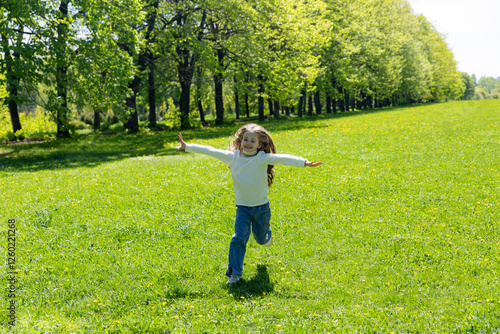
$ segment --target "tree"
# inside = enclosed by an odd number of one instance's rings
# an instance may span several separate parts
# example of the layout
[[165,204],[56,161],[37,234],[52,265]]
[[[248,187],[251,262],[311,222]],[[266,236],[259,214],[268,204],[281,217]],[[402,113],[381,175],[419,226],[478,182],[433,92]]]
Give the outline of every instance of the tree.
[[477,81],[478,82],[475,74],[472,74],[471,77],[475,85],[477,85]]
[[464,95],[460,98],[463,100],[470,100],[474,99],[475,90],[476,84],[475,86],[473,79],[466,73],[461,71],[461,75],[463,83],[465,87]]
[[6,100],[8,104],[8,108],[11,118],[13,134],[22,129],[19,117],[18,107],[20,84],[20,75],[16,70],[16,66],[20,61],[21,58],[19,49],[22,48],[23,31],[19,31],[13,47],[11,47],[7,33],[2,32],[1,40],[1,44],[4,56],[3,64],[5,68],[6,85],[8,96]]
[[148,11],[146,16],[147,28],[146,37],[145,35],[146,44],[148,67],[148,92],[149,114],[149,126],[154,128],[157,126],[156,117],[156,98],[155,75],[155,57],[153,47],[154,49],[154,36],[157,13],[159,6],[159,0],[149,0],[148,7]]
[[164,52],[161,62],[168,63],[170,68],[175,68],[177,78],[180,88],[179,105],[182,129],[191,127],[189,118],[190,110],[191,88],[197,63],[204,49],[207,49],[203,38],[206,33],[207,13],[204,1],[184,1],[174,0],[160,3],[157,19],[159,21],[159,25],[157,38],[158,48]]
[[491,93],[495,88],[496,81],[495,78],[491,77],[484,77],[484,76],[480,78],[478,83],[478,87],[483,88],[489,92],[487,93]]
[[[136,93],[132,88],[139,89],[131,84],[139,75],[134,63],[138,57],[136,50],[140,50],[138,41],[139,37],[136,28],[144,16],[139,1],[113,0],[113,2],[107,2],[81,1],[77,3],[79,10],[73,16],[75,26],[86,27],[71,42],[75,50],[70,67],[71,77],[75,78],[71,82],[72,102],[82,107],[86,107],[94,110],[94,129],[99,130],[100,115],[110,109],[123,120],[130,120],[130,114],[135,111],[135,107],[129,108],[135,104],[131,100]],[[134,121],[135,127],[132,131],[138,131],[138,123]]]
[[18,106],[27,101],[27,96],[23,94],[23,91],[27,93],[32,92],[36,87],[35,83],[41,80],[37,69],[41,64],[41,55],[44,49],[42,38],[46,31],[46,27],[40,24],[44,14],[45,10],[41,2],[34,0],[4,0],[0,6],[0,53],[4,55],[0,59],[0,70],[5,76],[5,82],[7,90],[7,95],[6,100],[11,118],[12,126],[14,133],[22,129],[19,117]]
[[320,73],[320,50],[328,41],[327,36],[331,28],[331,22],[325,19],[326,7],[322,1],[270,1],[259,6],[257,17],[253,21],[253,30],[256,36],[246,48],[249,53],[246,59],[251,59],[255,71],[262,76],[262,88],[259,94],[270,98],[282,107],[287,108],[297,105],[300,99],[305,79],[312,85]]
[[461,76],[456,66],[456,62],[453,58],[453,54],[447,45],[443,37],[432,25],[424,16],[420,15],[419,18],[420,24],[420,28],[417,35],[417,39],[423,43],[423,51],[431,65],[432,77],[430,85],[432,100],[437,102],[446,99],[459,99],[463,94],[465,88],[462,82]]

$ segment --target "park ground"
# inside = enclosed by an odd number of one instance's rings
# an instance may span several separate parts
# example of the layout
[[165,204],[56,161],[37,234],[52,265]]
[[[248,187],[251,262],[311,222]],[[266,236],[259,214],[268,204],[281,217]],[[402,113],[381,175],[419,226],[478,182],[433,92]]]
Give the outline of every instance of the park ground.
[[[72,139],[0,147],[0,173],[2,256],[8,258],[7,247],[8,220],[15,220],[15,298],[0,298],[0,331],[16,333],[278,333],[336,332],[341,333],[494,333],[500,331],[499,281],[500,213],[500,101],[496,100],[454,102],[298,119],[262,122],[274,138],[278,151],[325,163],[321,167],[303,169],[279,166],[270,192],[274,246],[268,248],[249,242],[242,283],[228,287],[224,275],[235,212],[229,168],[213,158],[176,151],[176,131],[149,132],[132,135],[90,135]],[[238,124],[182,132],[186,141],[226,149]],[[10,300],[15,300],[16,326],[10,326],[6,311]],[[7,276],[8,266],[2,266],[2,276]]]

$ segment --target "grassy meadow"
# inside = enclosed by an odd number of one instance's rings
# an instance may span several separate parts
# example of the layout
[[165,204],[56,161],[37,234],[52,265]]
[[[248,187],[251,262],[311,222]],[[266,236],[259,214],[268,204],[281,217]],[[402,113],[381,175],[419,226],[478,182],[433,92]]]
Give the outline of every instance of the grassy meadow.
[[[325,162],[323,166],[303,169],[279,166],[270,193],[274,246],[267,248],[249,240],[242,283],[227,288],[225,272],[235,212],[230,171],[223,163],[206,156],[175,151],[177,132],[151,132],[135,135],[90,135],[76,139],[0,147],[1,254],[6,257],[8,219],[16,219],[16,320],[16,327],[8,326],[7,298],[0,298],[0,331],[16,333],[373,333],[491,333],[500,332],[500,100],[489,100],[438,104],[262,123],[271,133],[279,151]],[[186,142],[227,148],[237,125],[182,132]],[[0,272],[4,278],[7,269],[4,264]]]

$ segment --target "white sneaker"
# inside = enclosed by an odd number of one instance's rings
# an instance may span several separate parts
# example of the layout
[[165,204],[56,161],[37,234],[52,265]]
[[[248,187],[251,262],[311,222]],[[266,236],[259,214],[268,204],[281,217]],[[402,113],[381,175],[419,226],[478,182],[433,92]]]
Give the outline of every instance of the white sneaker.
[[273,240],[272,235],[271,237],[268,241],[268,242],[264,244],[264,245],[268,247],[272,245],[273,245]]
[[226,283],[226,284],[230,285],[228,284],[234,284],[238,282],[241,278],[236,276],[232,275]]

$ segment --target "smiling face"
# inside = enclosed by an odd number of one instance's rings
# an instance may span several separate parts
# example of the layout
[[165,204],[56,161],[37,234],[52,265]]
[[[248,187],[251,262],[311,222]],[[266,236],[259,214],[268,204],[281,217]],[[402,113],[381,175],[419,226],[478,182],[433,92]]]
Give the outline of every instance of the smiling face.
[[246,152],[252,152],[260,148],[262,145],[260,142],[258,134],[250,131],[246,131],[243,136],[241,143],[241,145],[242,149]]

